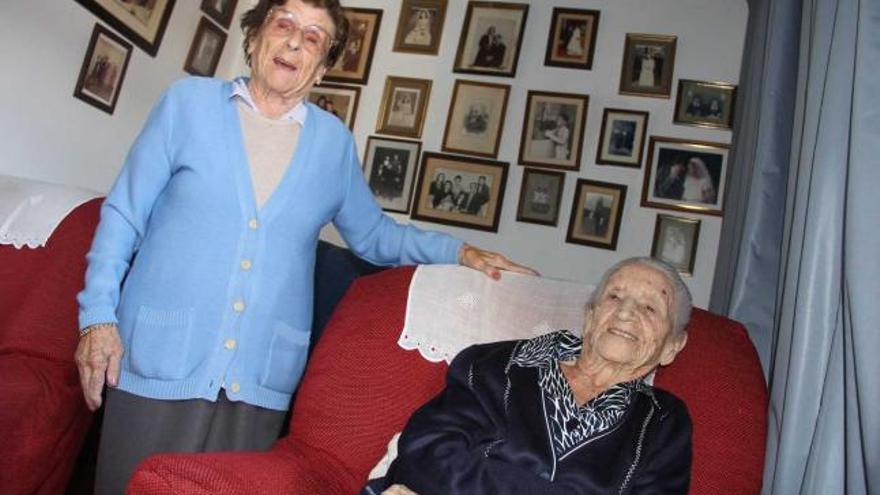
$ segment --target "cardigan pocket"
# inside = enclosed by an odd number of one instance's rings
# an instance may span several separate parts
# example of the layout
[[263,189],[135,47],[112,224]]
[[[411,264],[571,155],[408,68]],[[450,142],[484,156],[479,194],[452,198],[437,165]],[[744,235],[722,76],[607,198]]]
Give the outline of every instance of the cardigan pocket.
[[132,371],[145,378],[164,380],[178,380],[187,376],[195,366],[187,366],[192,334],[193,308],[167,310],[141,306],[138,310],[130,347],[129,349]]
[[261,378],[260,385],[278,392],[289,394],[293,391],[300,379],[306,363],[309,340],[309,332],[296,329],[280,321],[276,321],[273,327],[273,334],[270,346],[269,357],[264,367]]

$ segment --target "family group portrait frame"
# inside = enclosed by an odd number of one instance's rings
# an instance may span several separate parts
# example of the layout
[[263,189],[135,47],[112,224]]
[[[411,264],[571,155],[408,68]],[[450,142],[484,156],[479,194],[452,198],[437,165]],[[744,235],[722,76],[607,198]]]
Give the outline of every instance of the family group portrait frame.
[[364,173],[370,188],[379,205],[387,212],[408,213],[413,191],[413,186],[419,162],[419,155],[421,148],[421,142],[374,136],[369,136],[363,161]]
[[428,152],[423,153],[411,215],[413,219],[497,233],[502,208],[509,164],[485,159]]
[[719,216],[723,215],[723,200],[725,192],[729,153],[729,144],[652,136],[649,142],[649,150],[644,177],[641,205],[649,207]]
[[656,219],[651,250],[651,257],[664,261],[673,267],[683,275],[693,275],[698,245],[701,221],[699,220],[663,214],[658,214]]
[[550,92],[530,90],[528,93],[518,160],[520,164],[576,171],[580,169],[589,101],[589,95]]
[[669,35],[627,33],[625,42],[619,92],[628,95],[662,98],[670,98],[671,94],[675,60],[677,37]]
[[133,48],[131,44],[101,25],[96,23],[94,27],[74,92],[75,97],[112,115],[116,105]]
[[591,70],[592,66],[596,43],[596,38],[600,16],[600,12],[596,10],[563,8],[556,7],[553,11],[544,64],[550,66],[587,70]]
[[731,129],[733,125],[736,93],[736,86],[728,83],[680,79],[678,89],[673,122],[679,124],[721,129]]
[[157,54],[172,11],[176,0],[154,0],[142,6],[116,0],[74,0],[118,32],[124,37],[153,57]]
[[398,52],[431,55],[438,55],[446,16],[448,0],[403,0],[394,41],[393,51]]
[[523,172],[523,176],[517,210],[516,221],[556,227],[558,221],[562,195],[564,190],[565,178],[565,173],[560,171],[543,170],[539,169],[525,168]]
[[641,168],[649,118],[649,112],[614,108],[604,108],[599,142],[597,149],[596,163],[602,165],[611,165],[636,168]]
[[238,0],[202,0],[200,8],[205,14],[222,27],[228,30],[231,24],[237,5]]
[[441,150],[493,158],[497,157],[505,118],[510,90],[509,85],[462,80],[456,80],[450,105]]
[[383,13],[382,9],[354,8],[344,8],[345,15],[349,22],[349,38],[336,64],[325,73],[324,80],[328,81],[366,85],[368,80]]
[[208,77],[214,77],[227,37],[227,33],[203,16],[199,23],[191,44],[183,69],[189,74]]
[[376,129],[377,133],[396,135],[407,137],[420,138],[424,127],[432,86],[432,80],[403,77],[389,76],[386,80]]
[[585,179],[578,179],[576,186],[566,238],[566,242],[611,250],[616,250],[623,214],[627,189],[625,185]]
[[466,15],[456,54],[453,71],[459,73],[479,74],[510,77],[515,77],[529,8],[528,4],[497,2],[469,1],[467,8]]
[[320,108],[338,117],[349,129],[353,129],[358,107],[360,95],[360,87],[342,85],[330,83],[323,83],[319,85],[313,86],[307,98],[310,102],[315,104]]

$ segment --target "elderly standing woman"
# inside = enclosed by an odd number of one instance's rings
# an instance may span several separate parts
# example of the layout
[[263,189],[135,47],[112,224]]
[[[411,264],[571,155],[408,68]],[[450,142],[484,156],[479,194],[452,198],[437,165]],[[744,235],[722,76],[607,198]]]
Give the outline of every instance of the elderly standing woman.
[[562,330],[532,339],[470,346],[459,354],[449,368],[446,389],[412,415],[399,440],[397,457],[385,478],[370,482],[363,494],[477,495],[500,494],[683,494],[688,492],[691,463],[691,422],[685,405],[673,395],[649,384],[646,379],[658,366],[670,364],[687,342],[685,330],[691,311],[691,296],[676,271],[665,263],[648,258],[628,258],[608,270],[591,297],[581,338]]
[[338,119],[305,101],[306,94],[336,61],[345,45],[348,24],[337,0],[262,0],[242,17],[246,57],[253,76],[229,82],[193,77],[172,84],[151,112],[103,206],[100,223],[90,252],[84,290],[78,295],[81,338],[76,354],[85,400],[92,410],[101,406],[103,385],[108,384],[95,493],[121,493],[136,464],[152,452],[267,449],[276,438],[305,365],[312,314],[313,275],[319,230],[332,221],[355,253],[376,264],[463,263],[497,278],[503,269],[530,272],[498,255],[469,246],[445,234],[399,225],[382,214],[365,182],[351,134]]

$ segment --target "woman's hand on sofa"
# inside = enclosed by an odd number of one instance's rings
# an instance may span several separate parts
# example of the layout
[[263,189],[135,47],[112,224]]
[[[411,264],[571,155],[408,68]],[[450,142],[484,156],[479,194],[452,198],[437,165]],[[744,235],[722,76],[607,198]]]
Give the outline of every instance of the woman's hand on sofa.
[[483,272],[488,276],[496,280],[500,279],[502,270],[507,271],[530,275],[540,275],[536,271],[528,267],[512,262],[503,255],[498,253],[481,249],[467,244],[463,244],[459,252],[459,263],[464,266]]
[[98,326],[80,338],[75,355],[75,361],[78,368],[85,401],[90,410],[95,411],[101,406],[103,388],[105,384],[115,387],[118,383],[120,370],[120,362],[124,351],[116,324],[107,324]]

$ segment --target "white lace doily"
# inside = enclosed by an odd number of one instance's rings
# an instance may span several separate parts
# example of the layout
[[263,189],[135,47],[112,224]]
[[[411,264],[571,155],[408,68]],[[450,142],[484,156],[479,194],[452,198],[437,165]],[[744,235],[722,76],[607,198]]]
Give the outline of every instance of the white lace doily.
[[408,350],[416,349],[431,362],[450,362],[459,351],[473,344],[532,337],[561,329],[568,329],[579,335],[583,327],[585,305],[594,286],[574,282],[503,272],[501,280],[496,281],[475,270],[455,265],[424,265],[415,271],[410,287],[404,328],[398,344]]

